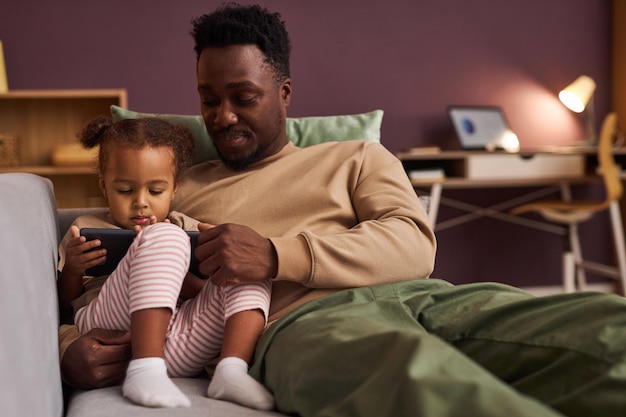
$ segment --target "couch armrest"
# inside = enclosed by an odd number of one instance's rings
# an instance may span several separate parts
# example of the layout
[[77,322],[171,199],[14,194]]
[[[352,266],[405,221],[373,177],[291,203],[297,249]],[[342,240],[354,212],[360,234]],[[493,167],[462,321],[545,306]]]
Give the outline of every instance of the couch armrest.
[[55,202],[51,181],[38,176],[24,173],[0,173],[0,296],[0,333],[2,337],[0,352],[0,409],[3,415],[12,416],[60,417],[63,412],[63,401],[58,356],[58,313],[56,285],[57,245],[57,226]]

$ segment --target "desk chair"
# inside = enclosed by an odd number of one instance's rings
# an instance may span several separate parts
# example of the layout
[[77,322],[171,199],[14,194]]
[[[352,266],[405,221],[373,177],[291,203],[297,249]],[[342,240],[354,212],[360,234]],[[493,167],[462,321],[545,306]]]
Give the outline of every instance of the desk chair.
[[[566,201],[560,200],[540,201],[519,206],[510,211],[517,215],[529,212],[536,212],[540,214],[547,220],[566,225],[566,249],[563,255],[563,286],[565,292],[581,291],[585,289],[585,271],[595,272],[600,275],[610,277],[617,280],[620,285],[619,289],[622,295],[626,295],[626,259],[624,239],[619,203],[623,190],[620,175],[621,168],[616,165],[613,154],[613,144],[617,129],[617,113],[609,113],[603,122],[600,133],[597,152],[599,173],[602,177],[605,190],[605,199],[601,201]],[[612,217],[613,233],[616,261],[616,266],[601,264],[583,260],[578,233],[578,224],[588,220],[597,213],[608,209]]]

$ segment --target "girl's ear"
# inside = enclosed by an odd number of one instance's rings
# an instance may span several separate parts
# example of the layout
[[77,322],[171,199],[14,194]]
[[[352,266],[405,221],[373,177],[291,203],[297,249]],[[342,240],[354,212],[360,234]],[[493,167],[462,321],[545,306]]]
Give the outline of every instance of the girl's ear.
[[174,199],[179,186],[178,184],[175,184],[173,188],[173,191],[171,197],[172,202]]
[[100,176],[98,181],[99,185],[100,188],[103,195],[105,199],[107,199],[107,195],[106,190],[105,183],[102,177]]

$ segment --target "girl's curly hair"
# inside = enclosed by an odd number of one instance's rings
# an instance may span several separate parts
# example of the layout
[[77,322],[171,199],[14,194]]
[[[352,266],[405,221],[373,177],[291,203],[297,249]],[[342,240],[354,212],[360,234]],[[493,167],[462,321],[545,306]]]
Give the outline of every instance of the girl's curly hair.
[[154,147],[166,146],[172,149],[175,169],[175,181],[179,182],[191,164],[194,150],[194,141],[190,130],[185,127],[177,125],[156,117],[145,117],[133,119],[126,119],[115,122],[109,117],[99,116],[89,122],[78,135],[81,144],[86,148],[93,148],[100,145],[98,153],[98,171],[102,175],[106,169],[108,158],[107,149],[109,145],[121,146],[133,149],[140,149],[147,146]]

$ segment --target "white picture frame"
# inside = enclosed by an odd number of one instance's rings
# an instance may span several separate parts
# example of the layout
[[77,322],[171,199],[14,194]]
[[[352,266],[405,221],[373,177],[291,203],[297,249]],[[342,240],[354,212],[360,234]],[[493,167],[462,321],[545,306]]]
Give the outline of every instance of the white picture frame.
[[512,132],[501,108],[496,106],[449,106],[448,111],[449,115],[454,127],[456,134],[462,149],[467,150],[500,150],[506,148],[506,135]]

